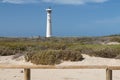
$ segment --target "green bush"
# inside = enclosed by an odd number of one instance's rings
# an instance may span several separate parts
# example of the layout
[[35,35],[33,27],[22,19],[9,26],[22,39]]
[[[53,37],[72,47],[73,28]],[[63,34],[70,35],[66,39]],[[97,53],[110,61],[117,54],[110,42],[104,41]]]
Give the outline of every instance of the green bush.
[[87,55],[99,57],[108,58],[114,58],[118,55],[120,54],[120,49],[116,49],[111,47],[105,47],[101,48],[88,48],[87,50],[87,48],[80,51],[84,54],[88,54]]
[[91,52],[91,55],[100,57],[109,58],[114,58],[118,55],[120,54],[120,51],[116,49],[110,48],[103,48],[105,49],[95,50],[97,51],[94,50],[92,54]]
[[111,41],[118,42],[120,42],[120,37],[115,37],[111,38]]
[[81,52],[82,54],[86,54],[92,56],[100,57],[107,58],[114,58],[118,55],[120,54],[120,45],[87,45],[89,44],[83,45],[78,45],[78,44],[75,46],[73,46],[67,49],[72,50],[73,50]]
[[64,50],[42,50],[38,52],[28,53],[27,53],[25,57],[26,61],[30,61],[35,64],[51,65],[62,63],[60,62],[62,61],[79,61],[83,59],[83,58],[80,52],[76,51],[70,51],[66,50],[68,51]]
[[39,45],[40,49],[43,50],[51,49],[56,50],[65,50],[67,45],[68,44],[62,43],[61,43],[57,42],[59,43],[53,42],[47,41],[49,42],[43,42],[40,44]]

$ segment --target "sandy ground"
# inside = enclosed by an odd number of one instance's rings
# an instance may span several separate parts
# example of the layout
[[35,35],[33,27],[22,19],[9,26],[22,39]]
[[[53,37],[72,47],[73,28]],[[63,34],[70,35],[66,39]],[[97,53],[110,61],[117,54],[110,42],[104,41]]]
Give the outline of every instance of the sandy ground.
[[[105,70],[103,69],[76,69],[72,70],[74,69],[70,69],[64,70],[66,69],[59,69],[61,70],[57,69],[58,70],[54,69],[32,69],[31,72],[32,72],[31,75],[31,80],[105,80],[106,78],[105,74]],[[91,57],[87,55],[83,55],[85,59],[83,61],[73,62],[64,62],[58,65],[65,65],[63,66],[72,65],[110,65],[114,66],[112,65],[120,66],[120,60],[111,59],[96,57]],[[22,69],[0,69],[0,80],[24,80],[24,74]],[[27,65],[33,65],[33,64],[29,62],[25,62],[24,57],[22,56],[17,57],[13,55],[11,56],[0,56],[0,64],[10,64]],[[113,79],[116,80],[120,80],[120,75],[119,77],[120,71],[113,71]]]

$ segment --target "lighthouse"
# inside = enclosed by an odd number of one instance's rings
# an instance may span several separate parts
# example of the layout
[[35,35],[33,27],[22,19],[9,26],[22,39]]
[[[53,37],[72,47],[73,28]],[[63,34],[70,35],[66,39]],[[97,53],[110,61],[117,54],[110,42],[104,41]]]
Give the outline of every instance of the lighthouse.
[[52,10],[53,9],[50,8],[46,9],[47,13],[47,19],[46,32],[46,37],[51,37],[52,35],[52,28],[51,15]]

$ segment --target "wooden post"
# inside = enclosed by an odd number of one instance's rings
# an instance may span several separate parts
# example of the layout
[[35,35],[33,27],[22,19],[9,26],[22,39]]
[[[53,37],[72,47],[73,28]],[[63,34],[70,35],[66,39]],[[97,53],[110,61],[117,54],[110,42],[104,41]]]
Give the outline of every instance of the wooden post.
[[106,71],[106,80],[112,80],[112,70],[111,70],[107,68]]
[[30,73],[30,69],[26,69],[25,67],[24,72],[24,80],[30,80],[30,75],[31,77]]

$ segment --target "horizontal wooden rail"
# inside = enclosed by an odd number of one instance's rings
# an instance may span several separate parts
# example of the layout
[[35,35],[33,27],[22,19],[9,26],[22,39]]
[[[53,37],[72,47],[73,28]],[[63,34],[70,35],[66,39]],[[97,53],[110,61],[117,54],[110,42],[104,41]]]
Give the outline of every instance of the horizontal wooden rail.
[[108,66],[108,69],[113,70],[120,70],[120,66]]
[[[105,69],[109,67],[105,65],[100,66],[98,65],[85,65],[81,66],[83,65],[79,66],[72,66],[74,65],[66,66],[57,66],[43,65],[0,65],[0,68],[11,69],[22,69],[26,68],[35,69]],[[110,66],[110,68],[111,68],[111,67]]]
[[112,70],[120,70],[120,66],[114,66],[100,65],[81,65],[73,66],[75,65],[63,66],[59,65],[61,66],[57,65],[58,66],[45,65],[11,65],[3,64],[1,65],[0,63],[0,68],[3,69],[1,68],[10,69],[22,69],[26,68],[35,69],[107,69],[105,68]]
[[62,66],[58,65],[54,66],[46,65],[12,65],[0,64],[0,69],[24,69],[24,80],[30,80],[31,74],[30,68],[31,69],[106,69],[106,80],[112,80],[112,70],[120,70],[120,66],[114,66],[100,65],[87,65],[73,66],[74,65],[66,66]]

